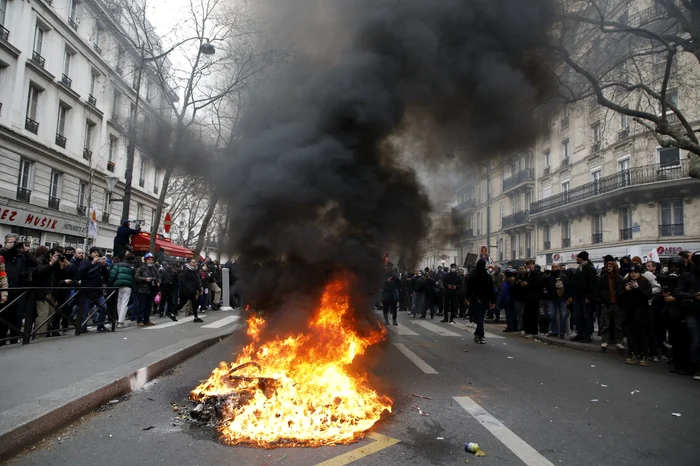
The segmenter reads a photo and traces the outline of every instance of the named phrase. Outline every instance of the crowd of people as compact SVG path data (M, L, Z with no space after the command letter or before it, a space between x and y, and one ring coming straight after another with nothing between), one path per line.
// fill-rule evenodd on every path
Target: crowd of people
M86 254L81 248L56 245L51 247L41 246L31 249L20 241L19 234L6 234L0 253L0 346L7 342L16 343L20 337L20 330L26 325L27 307L33 307L34 315L31 323L35 338L59 336L71 325L80 325L82 333L89 331L88 322L93 322L96 332L107 332L106 324L115 318L117 327L125 328L130 320L140 327L155 325L150 316L166 316L175 322L180 311L194 314L194 322L202 322L201 313L208 309L219 310L221 303L223 268L230 268L229 283L234 288L236 280L231 263L222 264L207 257L202 260L192 259L184 263L174 260L157 262L153 254L147 253L141 258L125 250L121 251L123 258L117 255L107 258L98 247L90 247ZM109 315L106 299L116 292L116 314ZM23 288L31 288L32 293L25 293Z
M498 324L505 316L505 332L518 332L529 339L539 334L586 344L592 343L595 332L600 338L602 351L612 346L627 353L626 364L646 366L652 361L668 360L672 372L691 375L700 381L700 252L683 251L663 264L628 256L618 259L608 255L603 260L603 268L598 272L585 250L578 254L575 268L556 263L544 271L533 259L518 268L502 266L482 257L470 271L455 265L434 269L399 271L388 263L381 299L385 324L389 325L389 314L397 326L397 310L406 311L419 318L442 316L442 323L453 323L456 318L468 319L475 328L476 343L484 343L484 318L489 318Z

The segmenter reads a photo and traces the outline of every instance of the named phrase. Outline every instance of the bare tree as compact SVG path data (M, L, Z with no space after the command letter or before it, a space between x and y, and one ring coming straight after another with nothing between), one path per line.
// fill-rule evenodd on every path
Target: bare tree
M700 178L699 106L697 105L700 74L700 0L651 0L632 2L624 0L561 0L561 14L552 36L552 45L561 62L561 67L553 71L562 86L565 102L578 102L589 99L601 106L630 118L655 137L657 144L664 148L675 147L689 152L691 176ZM623 127L620 136L625 136Z

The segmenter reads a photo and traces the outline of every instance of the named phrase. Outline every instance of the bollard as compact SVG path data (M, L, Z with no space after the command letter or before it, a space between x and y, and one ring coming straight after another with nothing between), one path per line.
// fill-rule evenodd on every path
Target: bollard
M221 310L226 311L230 311L234 309L230 305L230 285L229 280L230 270L226 267L222 267L222 305Z

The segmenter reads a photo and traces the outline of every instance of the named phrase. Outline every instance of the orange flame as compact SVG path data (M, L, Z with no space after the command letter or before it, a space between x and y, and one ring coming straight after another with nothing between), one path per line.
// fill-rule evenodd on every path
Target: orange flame
M386 339L386 331L383 327L361 337L354 328L350 328L351 319L346 283L335 281L328 285L322 297L319 308L311 318L308 333L277 337L272 341L260 343L261 333L265 326L265 320L254 315L248 320L248 334L253 340L230 366L223 362L213 372L209 379L192 391L191 397L201 402L212 396L227 397L220 429L222 440L230 444L247 444L270 448L278 446L316 446L349 443L357 440L378 421L384 411L391 412L392 399L380 395L369 386L366 375L351 374L347 366L370 346Z

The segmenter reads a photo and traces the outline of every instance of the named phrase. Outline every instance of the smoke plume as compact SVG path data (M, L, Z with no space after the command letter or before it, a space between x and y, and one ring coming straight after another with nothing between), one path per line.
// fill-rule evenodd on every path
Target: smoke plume
M408 264L415 257L416 245L429 229L430 202L413 169L404 164L399 153L400 141L411 140L421 143L421 158L441 165L456 155L465 164L528 147L540 132L543 120L533 110L548 97L551 87L541 48L552 18L551 0L268 0L264 15L296 48L295 60L277 71L253 98L242 125L242 139L219 175L219 182L235 216L230 228L233 249L241 254L240 263L251 267L243 272L249 298L260 305L289 304L316 294L333 274L342 270L357 278L358 297L370 297L381 282L381 257L386 250L401 250Z

